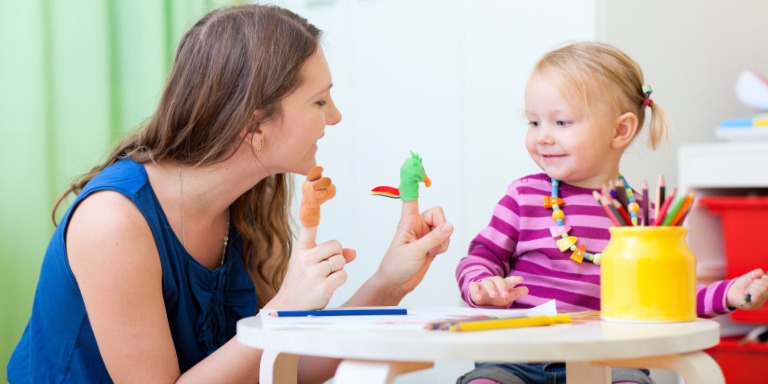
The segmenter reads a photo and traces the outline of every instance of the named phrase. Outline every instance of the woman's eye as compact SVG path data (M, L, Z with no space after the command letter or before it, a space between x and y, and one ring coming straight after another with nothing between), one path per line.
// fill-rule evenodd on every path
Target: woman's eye
M316 104L321 107L325 107L323 106L327 105L327 101L325 100L318 100Z

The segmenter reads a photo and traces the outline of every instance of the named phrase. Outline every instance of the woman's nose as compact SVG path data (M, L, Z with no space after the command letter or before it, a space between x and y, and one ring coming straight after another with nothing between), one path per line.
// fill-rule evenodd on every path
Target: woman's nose
M340 112L333 101L330 101L326 107L326 121L327 125L334 125L338 124L341 120L342 116Z

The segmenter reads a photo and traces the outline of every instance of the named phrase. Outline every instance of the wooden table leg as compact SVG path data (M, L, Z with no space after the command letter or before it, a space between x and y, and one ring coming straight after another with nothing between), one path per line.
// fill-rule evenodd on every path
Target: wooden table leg
M593 363L608 366L642 368L656 368L670 370L676 372L684 379L686 384L704 383L715 384L725 384L725 379L721 369L715 360L705 352L698 351L689 353L681 354L629 359L620 359L595 362Z
M260 366L259 382L262 384L282 383L293 384L297 383L297 375L299 355L290 354L277 351L265 350L262 355Z
M590 362L566 362L566 382L569 384L596 383L594 384L602 383L611 384L611 371L609 366L597 365L593 364Z
M434 367L432 362L396 362L357 360L343 360L337 369L334 379L334 384L355 383L386 384L392 383L395 377L401 374Z

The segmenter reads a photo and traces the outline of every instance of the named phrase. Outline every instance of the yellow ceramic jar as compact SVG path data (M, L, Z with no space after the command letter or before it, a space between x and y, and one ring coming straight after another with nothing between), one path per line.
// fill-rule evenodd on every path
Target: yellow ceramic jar
M605 320L651 322L678 322L696 320L696 267L695 256L686 243L687 228L678 226L648 226L644 227L610 227L611 239L602 254L601 267L601 317Z

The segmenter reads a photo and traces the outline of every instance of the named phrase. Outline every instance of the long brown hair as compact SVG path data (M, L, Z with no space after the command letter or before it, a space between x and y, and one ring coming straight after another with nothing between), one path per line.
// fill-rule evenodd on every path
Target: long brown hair
M202 18L183 36L157 109L145 126L131 133L119 142L106 161L75 180L54 204L52 215L54 222L59 205L71 193L78 194L88 181L107 166L124 157L142 163L170 160L186 165L210 165L227 159L243 141L240 134L244 128L253 133L261 123L280 116L280 102L301 84L300 72L305 62L318 48L321 31L293 12L276 6L246 5L215 10ZM263 180L235 201L230 209L236 228L243 240L244 260L254 281L260 280L276 291L282 282L291 252L293 235L290 218L292 186L290 175L276 174ZM261 111L259 120L252 118L255 110Z

